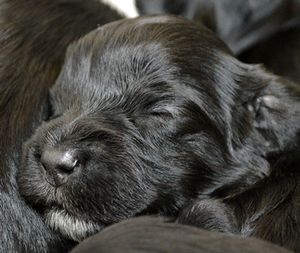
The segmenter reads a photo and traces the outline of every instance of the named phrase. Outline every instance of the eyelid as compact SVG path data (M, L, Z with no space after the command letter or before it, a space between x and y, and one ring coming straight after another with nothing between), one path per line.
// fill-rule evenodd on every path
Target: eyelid
M176 104L172 103L169 102L171 101L160 101L160 102L150 108L149 112L153 115L163 115L168 116L166 115L173 117L173 114L176 114L177 108Z
M147 112L146 112L140 115L139 115L132 117L128 118L130 119L128 120L134 124L138 123L136 121L140 119L146 119L151 117L152 118L162 119L165 120L173 118L173 114L170 111L166 110L152 110Z
M168 118L172 117L173 119L173 116L171 112L167 110L154 110L150 112L150 115L160 117L170 117Z

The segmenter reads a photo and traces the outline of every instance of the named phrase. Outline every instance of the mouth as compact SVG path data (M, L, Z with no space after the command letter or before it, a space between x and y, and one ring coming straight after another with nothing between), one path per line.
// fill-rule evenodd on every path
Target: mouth
M99 224L92 221L87 221L83 219L78 218L69 214L66 210L54 208L53 209L47 210L44 215L46 224L48 224L51 229L58 231L64 236L75 241L79 242L103 229L103 226L99 225Z

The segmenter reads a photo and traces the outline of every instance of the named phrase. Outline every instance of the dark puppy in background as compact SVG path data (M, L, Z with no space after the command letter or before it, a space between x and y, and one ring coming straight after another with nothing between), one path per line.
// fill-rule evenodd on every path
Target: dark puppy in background
M44 101L47 97L48 90L55 80L59 72L64 59L65 52L68 45L96 27L107 22L121 18L119 14L97 1L89 1L63 0L59 1L49 0L38 1L34 0L0 0L0 7L0 148L1 157L0 162L0 252L65 252L70 249L71 243L61 237L58 233L54 233L43 221L41 217L31 207L26 204L19 194L16 179L16 174L19 167L19 160L24 140L29 138L34 130L42 121L47 111Z
M263 63L268 69L277 74L285 77L291 80L300 84L300 17L298 19L288 23L279 30L269 38L262 40L243 52L239 57L242 61L249 63ZM300 9L299 11L299 17L300 15Z
M159 16L141 18L116 22L104 26L86 36L69 48L63 68L50 95L51 111L48 122L39 127L24 149L23 166L18 175L20 191L44 216L48 225L71 239L79 241L107 226L131 217L146 214L157 214L170 217L179 222L212 230L249 236L254 235L296 250L299 237L299 196L297 180L299 176L299 129L300 115L299 90L291 83L279 77L269 74L258 66L246 65L233 58L224 43L215 37L214 33L182 18ZM259 200L252 199L250 191L263 191ZM277 224L278 228L268 231L269 221ZM284 211L282 222L276 223L280 210ZM273 199L273 187L278 192Z
M224 234L201 230L194 227L181 225L168 222L159 218L141 217L143 218L133 218L107 228L100 233L86 240L75 248L71 253L122 253L126 252L149 253L164 253L168 252L187 253L222 253L226 252L235 253L263 253L267 252L278 253L291 253L291 251L281 248L276 245L252 238L241 238L237 236L229 236Z

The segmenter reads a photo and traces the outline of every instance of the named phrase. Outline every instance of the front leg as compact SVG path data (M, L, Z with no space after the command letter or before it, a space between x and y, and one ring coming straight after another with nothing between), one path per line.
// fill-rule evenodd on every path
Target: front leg
M194 202L188 206L183 209L179 214L176 222L187 225L195 226L206 230L226 233L229 234L236 234L238 230L237 227L237 223L232 209L226 204L222 203L222 201L214 199L207 199L203 200L199 200Z

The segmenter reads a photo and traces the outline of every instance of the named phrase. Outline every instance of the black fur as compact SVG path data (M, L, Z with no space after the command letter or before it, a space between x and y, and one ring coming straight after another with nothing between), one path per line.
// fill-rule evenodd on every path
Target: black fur
M1 156L0 163L0 252L65 252L72 245L50 229L36 212L23 201L19 194L16 182L16 175L23 142L31 135L36 126L40 124L47 109L44 102L49 88L54 82L61 68L67 46L72 42L101 24L120 18L118 14L96 1L67 1L45 0L41 1L35 0L0 0L0 152Z
M194 213L195 205L201 212L205 211L213 220L213 213L217 210L214 229L246 235L255 235L265 238L266 228L256 229L255 224L268 222L267 218L259 220L252 217L263 217L278 207L269 197L270 202L262 201L263 208L253 207L253 214L244 209L248 198L239 210L239 196L263 186L264 180L270 180L270 186L265 184L264 192L271 195L268 190L279 182L289 181L291 174L294 180L298 175L300 105L299 100L299 90L291 83L281 78L269 74L258 66L246 65L233 58L226 46L207 29L181 18L165 16L157 16L114 22L90 33L69 48L63 68L51 92L52 118L38 129L26 145L23 157L23 166L19 174L20 192L42 212L48 224L68 237L79 241L111 224L116 223L130 217L145 214L158 214L175 218L180 217L178 221L198 226L206 225L206 215L203 220ZM297 225L291 230L282 227L270 231L268 239L276 243L292 248L296 247L299 230ZM281 203L297 206L299 202L293 202L283 196ZM289 225L300 223L296 214L292 220L284 219ZM254 226L246 228L248 214ZM287 208L285 216L289 217L294 209ZM186 214L196 215L193 223ZM228 205L224 211L218 211L223 205ZM284 243L288 236L293 243ZM55 156L63 163L58 163ZM211 199L203 204L204 199ZM287 188L293 192L295 188Z

